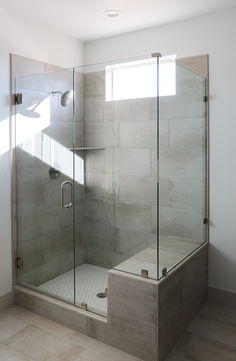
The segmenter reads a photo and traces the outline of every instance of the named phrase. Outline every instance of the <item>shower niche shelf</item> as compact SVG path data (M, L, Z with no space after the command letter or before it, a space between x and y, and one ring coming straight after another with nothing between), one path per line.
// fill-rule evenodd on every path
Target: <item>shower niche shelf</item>
M70 148L69 150L74 151L72 150L79 151L85 151L100 150L104 150L107 148L101 147L75 147L77 148L72 149L74 148Z

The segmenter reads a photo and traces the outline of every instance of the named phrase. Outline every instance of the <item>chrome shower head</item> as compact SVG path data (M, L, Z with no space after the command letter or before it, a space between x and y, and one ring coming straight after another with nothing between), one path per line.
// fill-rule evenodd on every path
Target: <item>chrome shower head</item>
M68 91L64 92L61 98L61 104L64 108L65 107L69 105L72 104L73 100L73 90L66 90Z
M70 89L70 90L65 91L64 93L60 91L56 90L53 90L51 93L52 95L61 94L61 104L64 108L65 107L71 104L72 104L73 100L73 90Z

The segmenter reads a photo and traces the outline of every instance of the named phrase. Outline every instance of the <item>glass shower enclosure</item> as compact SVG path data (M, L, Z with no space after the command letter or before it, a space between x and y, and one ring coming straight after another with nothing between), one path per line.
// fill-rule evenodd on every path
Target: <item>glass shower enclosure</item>
M158 280L163 277L207 239L207 198L206 105L203 100L206 93L206 79L176 63L172 58L164 58L155 53L151 56L67 69L55 68L42 63L42 71L22 76L18 70L24 61L19 61L20 57L13 57L12 90L14 101L13 119L15 132L14 141L14 165L16 200L17 253L18 283L22 285L104 316L107 312L107 297L109 293L107 282L109 269L114 269Z

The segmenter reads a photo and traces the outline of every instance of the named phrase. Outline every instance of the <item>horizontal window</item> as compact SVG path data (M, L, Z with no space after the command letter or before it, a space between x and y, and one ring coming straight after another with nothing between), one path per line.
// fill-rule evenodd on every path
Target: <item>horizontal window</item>
M148 59L135 61L112 65L106 67L106 101L113 101L129 99L133 99L153 97L157 97L157 63L156 58L150 58ZM176 56L172 56L168 58L160 58L159 73L159 96L170 96L176 94L176 69L174 60Z

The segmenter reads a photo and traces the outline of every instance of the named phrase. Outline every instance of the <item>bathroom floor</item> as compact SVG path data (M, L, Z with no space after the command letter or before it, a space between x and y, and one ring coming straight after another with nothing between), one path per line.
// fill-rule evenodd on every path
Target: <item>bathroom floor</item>
M88 264L82 264L75 269L75 280L76 305L81 306L82 302L87 304L88 310L106 316L107 314L107 298L101 298L97 297L97 293L104 293L108 283L108 269L106 268ZM159 272L160 277L164 266L169 270L170 269L180 262L200 245L199 241L195 241L191 239L186 239L174 237L162 237L160 241L159 254L160 259ZM114 268L122 271L140 275L142 269L147 269L149 273L149 278L157 279L157 251L156 244L155 244L148 247L115 267ZM74 271L71 270L39 286L38 288L45 293L57 297L70 303L74 303Z
M173 350L166 359L165 361L236 361L236 308L233 308L208 302L204 306L180 338Z
M108 269L101 267L89 264L82 264L76 268L75 273L75 285L76 303L79 307L82 302L87 303L88 310L98 313L102 315L107 315L107 298L101 298L97 297L97 293L104 293L107 287L108 279ZM49 294L60 298L68 302L73 303L74 301L74 271L72 270L65 273L60 276L45 283L39 286L39 289Z
M142 360L104 344L96 340L48 320L29 311L14 305L7 309L0 312L0 360L3 361L142 361ZM169 355L165 361L232 361L236 360L236 309L212 303L206 303L206 304L181 337L173 350Z
M132 356L126 353L111 347L77 332L46 319L24 309L14 305L0 313L0 360L3 361L141 361L141 359Z

